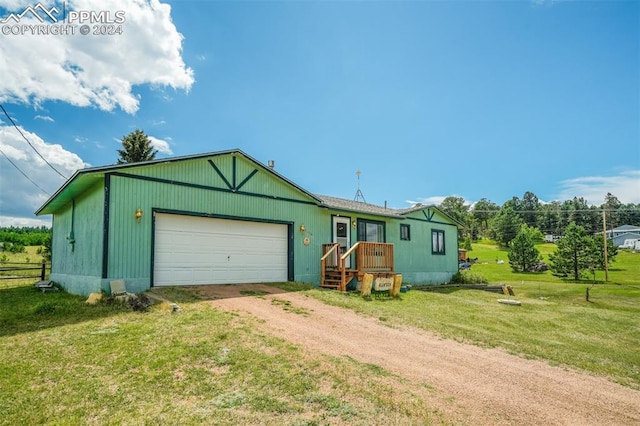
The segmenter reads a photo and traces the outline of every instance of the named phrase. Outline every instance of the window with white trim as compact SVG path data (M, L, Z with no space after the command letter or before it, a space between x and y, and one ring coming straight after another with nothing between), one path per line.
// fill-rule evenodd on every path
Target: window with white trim
M445 255L445 230L432 230L432 254L436 254Z

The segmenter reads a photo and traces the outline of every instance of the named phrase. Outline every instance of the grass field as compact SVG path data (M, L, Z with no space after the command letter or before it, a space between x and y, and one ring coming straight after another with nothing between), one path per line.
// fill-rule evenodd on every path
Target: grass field
M16 253L0 252L0 266L14 266L26 268L36 268L38 269L19 271L6 271L0 273L0 289L4 288L8 288L21 286L38 281L39 278L11 279L2 279L4 275L9 276L17 275L40 276L40 271L39 266L43 262L43 257L37 253L39 247L35 246L26 247L25 253ZM48 264L46 272L48 275L50 266ZM27 263L33 263L33 265L24 265Z
M85 305L84 299L61 292L42 293L29 286L0 289L0 424L145 424L168 423L193 424L426 424L442 422L442 415L408 392L405 381L374 365L307 352L285 341L257 332L254 320L219 311L179 288L167 289L169 297L184 308L176 315L160 304L144 314L113 304ZM608 377L630 388L640 389L640 287L633 277L640 255L622 252L607 284L596 284L591 291L591 303L584 300L586 283L564 282L550 275L512 274L507 264L496 265L495 257L506 259L506 254L489 245L476 244L472 255L480 260L472 269L487 275L491 281L512 284L521 307L496 303L503 295L476 290L452 289L438 292L410 291L398 298L367 301L355 294L346 295L290 283L278 286L287 290L303 292L311 297L370 316L391 327L407 324L434 332L446 338L487 347L501 347L511 353Z
M483 275L492 283L504 282L510 284L520 282L549 282L553 283L574 282L554 277L550 271L539 273L516 273L512 272L508 262L507 251L489 243L474 243L468 257L473 258L478 257L478 262L472 266L471 271ZM640 252L636 253L626 250L619 250L616 260L610 264L608 284L635 285L640 286ZM548 264L550 255L557 247L553 244L537 244L537 248L543 256L543 261ZM605 271L596 271L595 283L605 283ZM593 283L593 280L582 280L581 283L588 284ZM503 260L504 264L498 264L496 260Z
M281 424L304 425L337 424L384 424L441 423L439 414L406 390L406 382L374 365L362 364L350 359L307 353L283 340L256 332L254 320L215 310L209 304L194 300L179 290L173 293L183 309L175 314L159 305L147 313L134 312L114 305L89 306L81 299L62 292L42 293L26 287L0 290L0 424Z

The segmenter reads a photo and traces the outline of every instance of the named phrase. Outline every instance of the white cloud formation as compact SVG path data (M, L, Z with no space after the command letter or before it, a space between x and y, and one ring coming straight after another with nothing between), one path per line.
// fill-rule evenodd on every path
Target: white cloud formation
M20 227L18 219L47 221L47 218L35 218L34 211L38 208L66 181L49 167L27 143L13 126L0 125L0 149L4 155L0 154L0 223L9 225L14 224ZM20 127L22 132L42 156L56 169L65 176L69 177L78 169L88 166L75 154L64 149L61 145L48 143L43 140L39 136ZM28 180L24 175L28 176L37 186Z
M406 200L406 203L413 205L419 204L426 205L432 205L436 206L441 204L447 197L460 197L465 198L457 194L450 194L452 195L441 196L439 195L421 198L419 198L416 200ZM465 199L465 205L471 206L475 203L469 201Z
M44 219L20 217L0 216L0 227L7 227L11 226L16 227L37 227L41 226L52 227L52 220L51 216L43 216Z
M173 152L170 147L169 142L152 136L147 135L150 141L152 146L161 153L170 155L174 153Z
M605 197L608 192L617 197L621 202L627 204L629 203L640 204L640 170L633 170L620 173L616 176L598 176L580 177L566 180L561 183L561 189L557 198L560 200L569 200L575 197L581 197L585 199L588 204L598 206L604 203Z
M432 196L430 197L419 198L416 200L406 200L406 202L413 206L414 205L418 204L427 205L438 205L442 203L442 201L448 196Z
M124 20L121 24L122 34L106 35L80 34L78 24L75 28L75 34L56 35L22 34L0 34L0 102L20 102L37 106L47 100L63 101L81 107L93 106L108 111L118 107L130 114L138 111L140 98L133 91L133 86L144 84L160 87L189 90L194 82L193 70L185 66L182 56L182 37L171 20L171 7L157 0L66 0L66 10L109 11L112 19L117 11L124 11ZM0 6L17 13L34 3L30 1L0 0ZM31 15L25 15L17 25L41 25L39 21Z
M51 117L49 116L37 115L33 118L36 119L44 121L53 122L56 121Z

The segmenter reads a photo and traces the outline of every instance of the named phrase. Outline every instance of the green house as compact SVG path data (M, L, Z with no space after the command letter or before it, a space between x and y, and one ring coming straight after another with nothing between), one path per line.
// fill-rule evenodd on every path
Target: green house
M458 269L457 223L435 207L421 205L406 209L395 209L311 193L238 149L138 163L88 168L77 171L35 214L53 214L52 265L50 278L70 292L84 295L109 289L110 280L124 279L128 290L135 293L160 286L296 281L343 289L350 281L352 286L363 273L402 274L404 282L418 284L447 282Z

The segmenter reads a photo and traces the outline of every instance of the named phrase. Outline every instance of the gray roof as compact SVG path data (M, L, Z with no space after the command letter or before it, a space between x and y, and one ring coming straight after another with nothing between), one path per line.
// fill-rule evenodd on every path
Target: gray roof
M320 199L325 206L333 209L353 212L366 213L385 216L401 218L401 211L399 210L362 202L323 195L314 194L316 197Z
M399 209L392 208L346 199L323 195L314 194L316 198L320 199L323 205L332 209L350 212L365 213L375 215L404 219L407 214L417 211L423 210L428 208L437 210L446 217L456 224L460 225L457 221L436 207L431 205L424 205L419 203L413 206L407 208Z
M639 226L627 225L623 225L613 229L614 232L623 231L636 231L640 230L640 228Z

